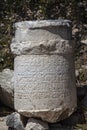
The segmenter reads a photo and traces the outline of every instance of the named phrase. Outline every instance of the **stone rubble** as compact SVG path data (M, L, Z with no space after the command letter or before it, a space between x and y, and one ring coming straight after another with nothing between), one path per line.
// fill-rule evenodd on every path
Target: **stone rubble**
M25 126L25 130L49 130L49 128L48 123L45 122L38 119L36 119L30 118L27 123L26 128Z

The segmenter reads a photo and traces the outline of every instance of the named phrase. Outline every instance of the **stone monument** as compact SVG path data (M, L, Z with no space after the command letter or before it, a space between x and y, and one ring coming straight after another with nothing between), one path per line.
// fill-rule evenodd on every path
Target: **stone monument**
M14 105L16 110L23 115L29 117L41 118L42 120L50 122L56 122L64 119L71 115L76 108L77 104L76 94L75 77L74 61L73 50L73 46L71 28L71 22L67 20L43 20L39 21L29 21L19 22L15 24L16 31L15 33L15 37L12 42L11 47L11 51L15 54L14 67Z

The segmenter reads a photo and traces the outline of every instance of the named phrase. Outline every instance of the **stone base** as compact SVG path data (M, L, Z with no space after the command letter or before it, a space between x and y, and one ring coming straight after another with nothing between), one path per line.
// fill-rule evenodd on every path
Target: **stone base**
M72 108L71 110L68 108L57 108L59 109L49 110L45 110L41 111L37 110L32 111L34 110L28 111L23 111L25 110L21 111L23 110L17 112L19 112L19 113L27 117L40 118L45 121L52 123L54 123L64 119L70 116L75 110L75 108Z

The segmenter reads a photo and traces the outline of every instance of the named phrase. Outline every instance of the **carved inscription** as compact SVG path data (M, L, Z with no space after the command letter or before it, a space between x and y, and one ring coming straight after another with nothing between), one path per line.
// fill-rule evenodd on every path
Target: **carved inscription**
M49 106L51 109L55 107L57 108L62 100L66 100L70 99L70 94L71 94L68 88L69 85L71 85L70 81L69 83L70 78L68 75L69 72L71 68L69 66L69 61L62 56L59 57L58 55L25 55L27 56L23 55L21 56L17 56L15 59L15 79L16 77L15 84L15 97L19 105L21 101L22 106L22 110L24 107L24 110L28 109L30 110L34 109L33 105L34 103L35 108L38 109L49 109ZM56 101L58 102L53 105L50 104L53 102L55 102ZM19 107L20 110L20 106L16 105ZM66 66L66 70L65 68ZM72 85L71 87L73 87ZM26 101L26 105L25 103ZM30 103L32 102L32 104Z

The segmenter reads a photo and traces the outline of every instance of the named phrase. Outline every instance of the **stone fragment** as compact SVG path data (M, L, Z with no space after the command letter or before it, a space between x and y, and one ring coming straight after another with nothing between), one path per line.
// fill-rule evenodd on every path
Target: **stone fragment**
M0 130L8 130L8 127L6 125L6 120L7 116L0 116Z
M49 128L48 123L45 122L38 119L36 119L30 118L28 121L27 125L26 126L25 130L49 130Z
M87 39L83 40L80 42L87 45Z
M9 128L10 129L23 130L24 130L24 126L22 121L21 118L20 114L15 112L13 113L7 117L7 119L6 123Z
M13 70L8 69L4 69L1 73L0 71L0 99L4 105L5 103L5 105L10 107L13 108L14 106L14 101L13 90L14 76L13 77L14 73Z
M79 70L75 70L75 74L77 78L79 75Z
M73 54L73 46L71 30L71 22L66 20L45 20L41 21L27 21L16 23L16 30L15 37L12 42L11 47L12 52L16 55L14 62L14 102L15 108L18 112L27 117L40 118L45 121L52 122L56 122L64 119L72 114L76 108L77 104L76 94L75 77L74 59Z

